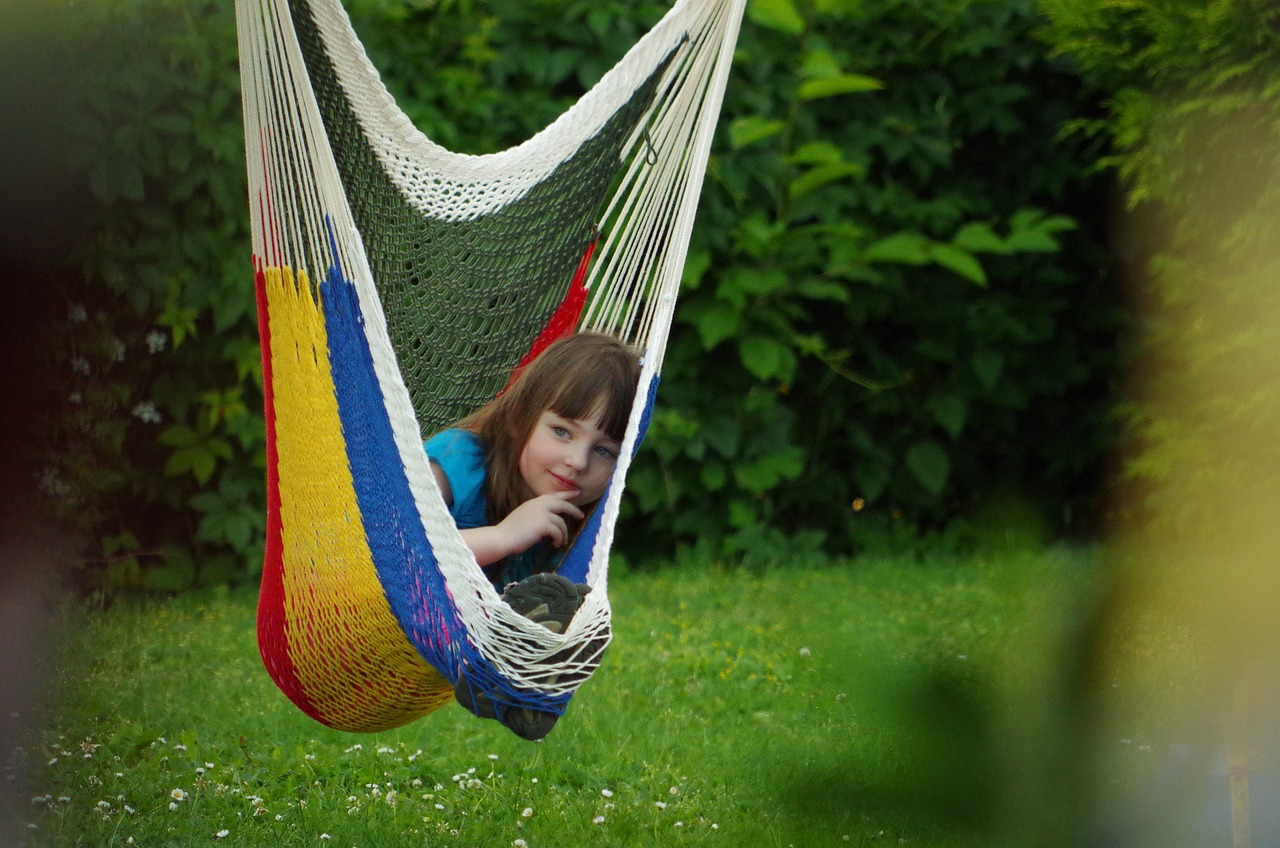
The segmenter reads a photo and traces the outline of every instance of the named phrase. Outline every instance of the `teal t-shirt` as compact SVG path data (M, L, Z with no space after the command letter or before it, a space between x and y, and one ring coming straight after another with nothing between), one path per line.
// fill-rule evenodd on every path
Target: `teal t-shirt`
M484 445L478 435L468 430L455 428L442 431L428 440L424 446L427 456L440 467L448 481L453 498L449 511L460 530L490 525L485 488L487 474ZM500 593L506 584L522 580L535 572L553 570L563 554L544 542L483 569Z
M486 478L484 445L477 434L467 430L454 428L442 431L431 438L423 445L428 457L441 468L452 492L452 501L449 510L457 526L462 530L488 525L487 502L484 491Z

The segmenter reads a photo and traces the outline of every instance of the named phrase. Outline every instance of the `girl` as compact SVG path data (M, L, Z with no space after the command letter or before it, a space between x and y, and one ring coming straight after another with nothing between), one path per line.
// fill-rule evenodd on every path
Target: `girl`
M473 415L428 440L425 447L444 499L468 546L505 601L519 613L557 632L563 632L589 589L547 572L553 570L587 515L603 495L620 453L641 370L637 356L614 338L599 333L580 333L556 341L519 374L503 394ZM464 667L454 686L458 702L479 717L495 718L525 740L545 738L558 719L554 713L512 705L501 708L469 682Z
M578 333L554 342L521 373L502 395L458 424L428 440L425 447L447 506L479 564L498 589L538 572L553 570L587 515L603 495L619 455L641 370L637 355L613 337L598 333Z

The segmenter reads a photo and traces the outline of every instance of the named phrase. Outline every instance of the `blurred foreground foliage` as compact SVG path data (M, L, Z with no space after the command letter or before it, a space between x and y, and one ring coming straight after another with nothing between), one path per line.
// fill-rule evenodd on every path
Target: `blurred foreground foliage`
M958 540L1087 532L1097 509L1101 460L1107 451L1118 310L1104 267L1102 232L1106 180L1097 174L1097 136L1062 134L1063 127L1098 117L1097 91L1036 41L1037 11L1025 0L942 0L932 3L751 0L703 195L650 440L633 470L618 549L632 561L688 556L733 561L903 545L925 533ZM50 295L66 303L50 330L51 384L57 396L40 483L80 539L79 586L108 593L137 586L169 590L256 578L264 528L263 431L249 252L233 9L215 0L99 0L68 3L64 34L57 43L68 177L93 203L74 223L76 247ZM371 58L411 119L432 138L463 153L491 152L519 143L551 121L598 79L666 9L666 3L568 0L348 0L348 9Z
M1072 131L1107 141L1106 163L1120 175L1128 212L1116 230L1117 254L1139 316L1129 401L1120 408L1128 436L1121 469L1126 491L1122 518L1130 528L1152 529L1167 539L1195 540L1212 550L1254 535L1259 519L1250 505L1275 503L1280 454L1273 432L1280 421L1280 392L1274 353L1280 341L1280 255L1274 224L1280 217L1280 8L1258 0L1226 0L1209 4L1186 0L1121 5L1094 0L1046 0L1047 38L1107 95L1105 113L1073 122Z

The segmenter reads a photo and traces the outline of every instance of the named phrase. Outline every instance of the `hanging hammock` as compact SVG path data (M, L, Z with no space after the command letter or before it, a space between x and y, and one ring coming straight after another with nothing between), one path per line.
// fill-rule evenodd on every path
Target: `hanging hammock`
M261 656L276 685L305 713L334 729L372 731L403 725L448 702L460 670L501 709L520 706L561 714L574 691L596 668L609 637L607 560L627 468L651 407L700 188L745 0L681 0L589 93L547 128L520 146L484 157L454 154L429 141L399 110L366 57L339 0L237 0L255 271L267 405L268 533L258 617ZM448 514L423 449L423 438L479 407L500 392L516 367L556 337L579 328L608 332L644 352L640 386L613 481L559 567L561 575L593 587L565 633L554 633L513 612L489 584Z

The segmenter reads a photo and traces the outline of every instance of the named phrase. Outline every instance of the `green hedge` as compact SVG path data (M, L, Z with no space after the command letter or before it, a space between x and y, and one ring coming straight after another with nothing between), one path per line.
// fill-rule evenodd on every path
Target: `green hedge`
M1037 19L1029 2L751 0L705 188L651 436L631 476L619 549L636 561L690 550L725 560L904 543L922 531L1063 533L1088 526L1105 449L1118 312L1103 266L1099 214L1104 204L1091 143L1060 131L1095 108L1092 94L1033 38ZM64 45L71 174L93 197L73 271L61 274L67 319L53 328L60 407L41 481L85 539L82 585L108 591L130 586L166 588L253 578L259 565L263 520L261 393L250 277L233 14L228 3L212 0L103 0L78 8ZM665 3L561 0L349 0L348 7L373 60L415 123L446 146L466 152L491 152L519 142L560 114L665 11Z

